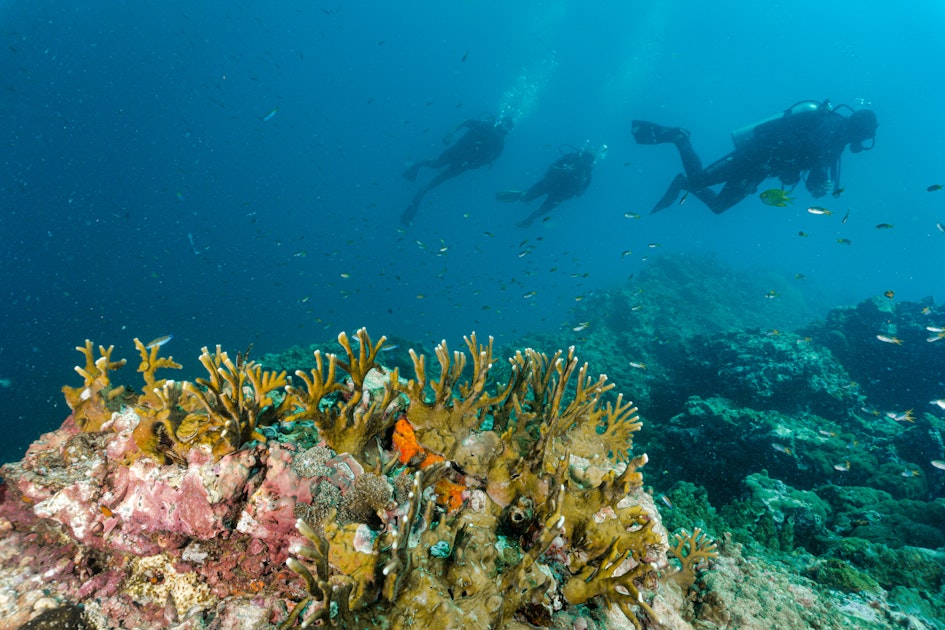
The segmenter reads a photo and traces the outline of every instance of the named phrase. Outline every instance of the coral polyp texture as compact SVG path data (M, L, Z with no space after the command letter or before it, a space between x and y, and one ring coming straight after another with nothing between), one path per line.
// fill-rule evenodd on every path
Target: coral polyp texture
M135 339L144 385L140 392L111 381L125 361L112 359L113 348L83 346L82 386L63 388L72 412L60 429L39 438L19 463L4 465L0 499L0 584L0 628L15 628L48 608L82 612L89 627L142 627L289 628L316 624L344 628L408 628L649 627L659 623L653 599L659 591L658 575L669 573L667 536L651 497L641 487L645 455L634 456L632 438L641 425L633 405L614 395L606 376L592 377L572 349L549 356L528 348L515 353L501 370L495 369L492 340L481 346L474 333L465 339L466 351L450 351L444 341L436 347L434 371L423 356L411 351L414 377L407 380L377 363L386 338L374 342L363 328L353 338L338 336L345 356L315 352L315 369L296 372L296 381L247 359L204 348L199 360L208 374L192 382L161 379L154 372L181 366Z

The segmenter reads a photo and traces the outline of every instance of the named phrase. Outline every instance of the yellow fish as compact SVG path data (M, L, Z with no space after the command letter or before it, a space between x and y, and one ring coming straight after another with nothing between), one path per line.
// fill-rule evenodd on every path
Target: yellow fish
M762 202L766 205L780 207L784 207L793 201L786 190L773 188L764 191L759 196Z

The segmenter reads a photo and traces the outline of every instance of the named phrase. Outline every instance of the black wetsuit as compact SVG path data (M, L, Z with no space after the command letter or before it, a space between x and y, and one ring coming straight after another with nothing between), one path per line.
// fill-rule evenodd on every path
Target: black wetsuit
M781 117L758 125L732 152L704 168L692 147L687 133L680 133L673 141L679 151L685 173L676 177L663 197L654 208L654 213L671 205L682 190L690 191L717 214L723 212L757 190L763 180L773 177L780 179L783 186L794 187L806 172L806 187L814 197L821 197L839 187L840 158L848 141L847 118L822 106L812 110L787 113ZM717 193L708 187L724 183L721 190Z
M590 183L594 162L594 158L592 152L570 152L562 157L549 167L543 179L537 182L521 195L519 199L524 202L529 202L542 195L547 195L546 199L538 209L516 225L520 227L529 227L533 221L549 213L561 202L570 198L582 195L587 189Z
M402 215L401 222L410 225L425 194L445 181L461 174L466 171L493 164L504 151L504 139L508 132L508 128L502 124L487 120L471 119L464 122L461 126L468 128L463 136L434 159L417 162L404 172L404 176L411 181L415 180L421 167L427 167L435 169L444 169L433 178L427 185L420 188Z

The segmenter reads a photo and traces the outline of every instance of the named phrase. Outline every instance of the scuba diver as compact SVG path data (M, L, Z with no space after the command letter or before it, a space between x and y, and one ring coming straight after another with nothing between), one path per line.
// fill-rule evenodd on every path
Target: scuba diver
M550 166L542 179L534 184L526 191L511 190L496 193L496 200L506 202L522 201L527 203L543 195L547 195L541 206L527 217L515 225L519 227L528 227L537 219L551 212L559 203L570 198L580 196L586 191L591 181L591 174L596 161L595 153L588 149L574 149L564 154Z
M427 185L420 188L402 215L401 222L406 225L410 225L425 194L445 181L457 176L466 171L493 164L503 152L505 135L515 126L510 117L504 116L497 121L490 118L466 120L455 127L443 140L445 144L450 144L455 133L464 127L468 130L451 146L446 149L435 159L419 161L415 163L402 174L410 181L415 181L422 166L442 170Z
M817 199L830 192L836 197L843 191L839 184L841 155L848 143L853 154L874 148L877 116L869 109L855 110L843 104L833 109L828 102L801 101L776 116L732 132L734 150L705 168L692 148L689 131L676 127L665 127L650 122L632 120L632 134L638 144L674 143L678 149L685 173L678 174L651 212L655 212L669 207L683 190L691 192L715 213L722 213L755 191L761 182L768 178L779 178L783 187L795 188L803 176L807 190ZM850 110L849 116L841 115L837 110L843 108ZM723 183L721 190L716 192L708 187ZM872 141L868 147L862 144L868 140Z

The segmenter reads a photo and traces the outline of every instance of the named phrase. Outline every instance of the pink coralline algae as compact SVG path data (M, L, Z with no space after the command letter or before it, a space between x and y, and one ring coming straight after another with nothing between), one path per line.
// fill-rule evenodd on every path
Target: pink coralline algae
M336 455L325 460L318 476L302 477L291 466L298 453L294 444L274 442L245 448L215 460L205 448L192 448L185 463L164 465L141 455L131 435L139 419L132 409L116 414L102 433L83 433L69 416L59 430L43 435L29 449L23 461L3 466L0 492L0 630L18 628L42 608L68 602L96 600L87 607L87 617L98 617L101 627L118 627L117 618L125 619L124 627L175 626L192 609L214 605L234 619L229 627L247 627L245 619L259 619L263 628L270 616L286 609L285 601L300 597L296 576L284 568L288 547L297 538L295 506L310 503L316 485L337 483L338 492L348 491L355 476L363 472L355 460ZM174 583L166 596L156 585ZM228 627L222 619L215 627Z

